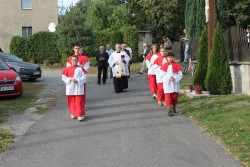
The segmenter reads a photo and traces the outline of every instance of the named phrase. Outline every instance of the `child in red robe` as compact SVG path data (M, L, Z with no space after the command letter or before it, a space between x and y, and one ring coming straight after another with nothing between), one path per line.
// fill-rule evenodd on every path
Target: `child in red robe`
M65 68L62 73L62 80L65 82L66 86L66 93L68 105L68 107L71 113L71 118L73 119L77 118L79 122L80 121L83 121L85 115L84 102L84 96L85 92L84 88L84 84L86 81L86 70L78 65L77 66L78 60L78 56L72 56L71 60L72 66L68 67Z

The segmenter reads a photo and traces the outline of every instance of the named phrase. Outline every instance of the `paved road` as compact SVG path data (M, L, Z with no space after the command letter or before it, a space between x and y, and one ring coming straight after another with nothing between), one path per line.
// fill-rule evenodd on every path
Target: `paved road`
M31 126L23 137L4 153L0 155L0 167L88 167L202 167L236 167L240 166L238 162L228 155L224 149L201 130L180 114L173 117L168 117L164 108L156 105L149 95L147 85L144 78L140 76L133 76L129 81L129 91L119 94L115 94L113 90L112 80L108 80L106 85L96 85L96 77L90 77L87 87L87 116L85 121L81 123L74 120L70 120L70 115L68 112L64 94L65 86L61 84L59 74L45 77L41 82L48 83L51 81L59 83L56 86L57 93L60 98L54 107L42 118L36 123Z

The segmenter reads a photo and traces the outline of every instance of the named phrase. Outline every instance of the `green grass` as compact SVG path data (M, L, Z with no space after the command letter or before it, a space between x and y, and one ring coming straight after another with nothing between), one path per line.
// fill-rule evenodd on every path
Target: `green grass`
M0 153L2 152L13 143L14 135L8 132L3 129L0 128Z
M188 74L183 75L183 77L181 81L180 80L180 85L181 89L189 89L189 85L193 85L193 76L192 78L191 73L186 73Z
M212 135L215 139L220 141L228 150L242 162L242 164L249 167L250 165L250 97L245 95L235 95L221 96L214 98L190 99L182 95L179 99L179 106L184 115L188 117L201 127L206 130L206 132ZM193 78L190 74L186 74L181 81L181 89L188 89L193 82Z
M10 112L17 114L21 114L22 113L31 106L32 106L34 102L38 99L38 93L43 89L43 85L35 83L29 82L23 82L23 87L24 91L22 96L17 98L13 98L3 99L0 100L1 105L0 106L0 123L2 123L6 121L8 116ZM3 152L13 141L14 135L0 128L0 152Z
M226 96L222 96L214 98L188 99L187 97L181 96L179 100L179 106L182 112L203 128L216 139L218 140L234 155L246 166L250 166L250 103L250 97L245 95L230 95Z

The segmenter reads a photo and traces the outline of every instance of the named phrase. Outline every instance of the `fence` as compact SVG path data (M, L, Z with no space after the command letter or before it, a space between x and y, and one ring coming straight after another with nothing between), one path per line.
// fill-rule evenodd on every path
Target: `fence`
M236 26L228 29L223 32L222 31L225 44L226 51L228 58L229 62L231 63L250 62L250 44L248 43L247 42L247 36L245 30L239 27L237 27ZM192 59L196 59L196 56L199 43L199 38L197 37L193 38L193 39L191 43L190 51L190 55L192 55ZM183 46L182 44L178 42L174 42L173 49L176 55L180 55L179 59L183 61Z

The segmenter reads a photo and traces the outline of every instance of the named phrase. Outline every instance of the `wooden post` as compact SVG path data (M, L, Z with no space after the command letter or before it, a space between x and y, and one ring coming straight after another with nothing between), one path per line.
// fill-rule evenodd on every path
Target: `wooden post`
M209 1L208 4L209 5L208 8L209 6L208 11L208 25L207 23L208 27L208 55L209 57L212 46L212 40L214 32L216 25L216 15L215 0L207 0Z

